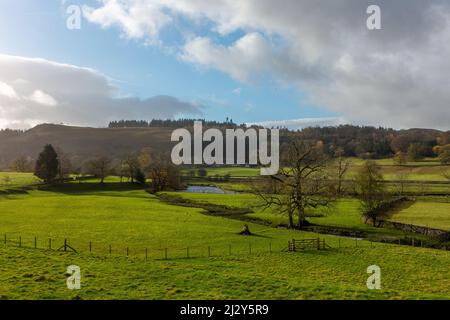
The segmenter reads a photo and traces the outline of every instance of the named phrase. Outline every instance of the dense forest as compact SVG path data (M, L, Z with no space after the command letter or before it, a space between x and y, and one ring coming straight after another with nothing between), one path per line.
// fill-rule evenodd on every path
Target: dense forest
M308 140L317 141L322 143L327 153L333 155L339 152L344 156L351 157L374 158L380 158L392 156L401 153L407 154L414 152L416 158L434 156L436 155L436 146L443 146L450 143L450 132L445 132L429 129L418 129L400 130L378 127L346 125L339 126L317 127L310 127L295 131L291 131L285 128L280 128L281 142L288 142L290 138L298 136ZM110 122L108 128L137 128L160 127L192 127L195 121L201 121L205 127L231 128L241 127L246 128L245 124L237 125L232 120L227 118L225 122L213 121L207 121L203 119L155 120L148 121L142 120L123 120Z

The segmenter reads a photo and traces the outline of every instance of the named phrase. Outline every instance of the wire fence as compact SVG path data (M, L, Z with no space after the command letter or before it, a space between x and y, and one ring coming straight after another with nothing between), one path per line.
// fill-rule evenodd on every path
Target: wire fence
M164 260L186 258L205 258L221 256L229 256L243 254L251 254L268 252L281 251L282 247L274 245L272 242L263 243L259 242L255 243L250 242L239 245L235 243L226 245L222 244L208 245L176 246L166 246L158 248L123 244L109 244L92 241L71 240L66 238L56 237L48 237L26 236L14 233L5 233L2 240L3 244L9 246L34 249L89 254L104 256L117 256L141 258L147 260Z
M269 240L267 241L247 242L224 244L217 243L215 244L176 246L162 246L158 248L152 247L122 244L110 244L88 240L88 241L75 240L59 237L48 237L24 235L17 233L5 233L2 241L4 245L23 248L64 252L80 253L103 257L119 257L139 258L145 260L166 260L179 259L220 257L280 252L289 251L289 243L299 240L292 239L288 240L284 243L279 241L275 242ZM336 237L326 239L327 244L325 250L334 249L357 248L373 248L381 243L368 241L361 239L353 239ZM305 251L317 249L313 247ZM325 238L319 240L325 243ZM406 244L404 241L398 244Z

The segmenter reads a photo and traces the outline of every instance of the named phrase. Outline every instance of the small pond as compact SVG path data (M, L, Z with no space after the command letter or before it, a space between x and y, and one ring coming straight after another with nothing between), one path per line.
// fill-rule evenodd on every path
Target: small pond
M224 191L223 189L213 186L188 186L187 189L186 189L181 192L196 193L202 193L217 194L221 194L230 193L232 192Z

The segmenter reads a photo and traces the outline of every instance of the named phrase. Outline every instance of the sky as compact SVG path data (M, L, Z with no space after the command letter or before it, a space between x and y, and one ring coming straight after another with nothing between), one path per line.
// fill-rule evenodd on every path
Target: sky
M12 0L1 0L0 5L0 128L28 128L40 123L59 123L84 126L106 126L109 121L123 119L179 118L184 117L217 120L233 119L236 123L257 123L295 128L309 126L337 125L346 123L400 128L423 127L450 130L450 2L443 0L340 0L244 0ZM381 29L370 30L366 23L371 14L366 10L370 4L379 5ZM66 24L74 17L68 8L80 8L80 28L70 29Z

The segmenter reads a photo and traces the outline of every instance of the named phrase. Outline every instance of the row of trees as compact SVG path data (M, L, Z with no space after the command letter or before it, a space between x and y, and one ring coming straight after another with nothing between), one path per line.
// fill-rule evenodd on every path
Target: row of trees
M148 178L150 181L150 186L151 190L156 192L168 189L178 189L181 185L181 177L179 169L168 161L167 157L160 155L153 155L149 152L144 150L139 154L131 153L118 162L104 156L102 156L86 161L82 167L74 168L72 166L69 157L60 150L56 150L48 143L40 154L35 164L34 174L48 184L58 181L62 182L72 174L80 181L84 175L92 175L98 178L101 184L105 183L105 178L110 175L115 175L120 177L121 183L125 179L132 183L146 184ZM17 160L18 164L25 159Z
M168 119L164 120L154 119L150 121L142 120L127 120L111 121L108 126L110 128L136 128L159 127L177 127L175 128L184 127L188 127L193 126L195 121L201 121L204 126L221 127L235 127L237 126L232 119L226 118L225 122L215 121L211 121L203 119Z
M413 143L409 145L409 146L406 152L398 151L395 155L394 159L394 163L398 165L403 165L408 162L416 162L420 161L424 159L428 153L427 151L424 151L426 148L418 143ZM446 145L442 146L434 146L432 150L433 150L433 156L437 156L439 161L444 165L450 164L450 145Z

